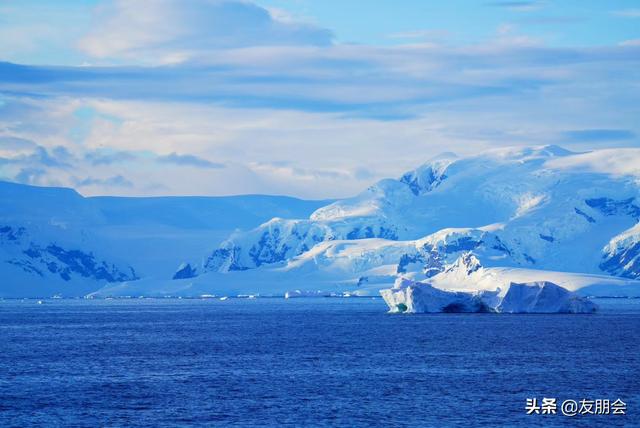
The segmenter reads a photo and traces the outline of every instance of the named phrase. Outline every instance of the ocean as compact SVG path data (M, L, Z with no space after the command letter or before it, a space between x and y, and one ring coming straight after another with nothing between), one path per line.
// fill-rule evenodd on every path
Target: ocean
M87 427L184 426L410 426L415 427L482 426L640 426L640 299L596 299L602 312L592 315L428 314L416 315L388 315L382 299L361 298L265 299L194 300L180 299L89 300L0 300L0 427L60 426ZM626 415L581 415L570 417L560 413L560 403L567 400L619 399L627 403ZM557 414L525 414L527 398L557 398Z

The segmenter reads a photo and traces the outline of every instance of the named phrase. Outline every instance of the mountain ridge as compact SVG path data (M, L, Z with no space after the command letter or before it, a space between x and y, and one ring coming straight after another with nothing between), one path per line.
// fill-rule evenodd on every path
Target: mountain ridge
M139 243L165 233L167 237L159 241L173 257L148 257L136 263L130 262L140 279L128 278L121 283L101 284L100 291L132 295L132 290L153 294L157 291L213 294L221 290L249 292L267 294L293 286L373 293L402 275L418 281L431 278L451 288L453 278L466 287L475 287L474 282L499 282L517 270L528 281L553 280L553 272L571 273L573 279L563 280L568 289L606 284L631 285L640 277L640 171L629 166L637 161L640 166L640 150L614 149L578 153L555 146L496 149L472 156L459 157L449 154L438 156L395 179L382 179L356 196L327 203L321 201L290 203L280 197L269 197L251 206L250 213L257 210L264 220L252 226L241 217L242 208L218 207L218 218L202 212L195 201L188 207L181 205L190 199L176 199L176 206L154 198L94 199L94 207L105 203L109 209L79 211L92 222L113 222L90 233L107 248L116 238L145 250Z
M153 197L149 198L85 197L72 189L53 187L40 187L0 181L0 251L0 276L4 285L0 287L0 297L45 297L49 295L77 296L86 294L110 283L147 277L163 278L171 277L184 258L199 257L212 245L223 240L237 228L252 228L277 215L307 215L328 201L307 201L285 196L245 195L230 197ZM15 240L17 231L22 231L22 241Z
M586 266L586 273L614 272L612 267L602 271L589 254L582 254L582 258L569 261L564 266L551 260L539 261L560 248L566 253L578 240L593 239L591 256L606 247L618 235L633 227L638 220L638 181L629 181L629 177L615 178L608 174L576 172L548 168L548 162L559 157L568 158L584 156L553 145L534 148L496 150L472 157L431 161L395 179L383 179L355 197L343 199L318 210L307 219L274 219L251 231L231 237L218 250L214 250L204 266L205 270L243 270L296 257L323 241L380 238L396 241L427 240L434 246L437 237L449 230L460 229L465 242L458 250L476 250L483 245L488 258L508 257L512 266L532 266L538 264L557 270L579 271ZM621 267L623 275L635 277L640 273ZM528 236L524 246L522 236ZM633 255L627 251L626 257Z

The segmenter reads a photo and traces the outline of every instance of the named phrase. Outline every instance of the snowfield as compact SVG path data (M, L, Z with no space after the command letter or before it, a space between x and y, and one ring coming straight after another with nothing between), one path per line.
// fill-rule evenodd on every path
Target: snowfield
M640 150L617 148L578 154L557 146L495 150L462 159L451 154L439 156L395 179L382 180L352 198L326 203L301 201L290 198L254 200L248 220L241 200L201 211L192 198L166 198L161 207L127 198L97 198L99 203L80 203L67 189L49 200L51 216L41 215L29 223L22 214L34 211L29 197L16 206L5 203L0 210L0 225L13 228L8 233L0 228L1 267L19 287L4 285L0 292L7 294L54 292L66 295L85 293L95 297L122 296L280 295L377 295L382 290L392 288L397 278L426 283L443 292L484 293L509 289L512 283L548 282L582 296L640 296ZM32 259L25 253L32 244L45 253L50 244L65 240L58 247L92 256L93 268L84 275L68 260L60 260L50 253L41 261ZM76 203L71 222L62 214L63 197ZM17 247L11 239L18 227L24 227L29 235ZM114 280L106 280L94 272L102 266ZM21 187L15 194L52 190ZM43 272L43 277L23 267L28 262ZM70 268L70 282L60 278L59 271ZM57 267L54 274L46 266L53 261ZM68 285L74 281L84 284L75 288ZM7 211L14 217L7 221Z
M275 216L307 216L320 206L326 205L327 201L306 201L287 197L254 195L227 197L155 197L145 198L95 197L85 198L71 189L36 187L4 182L0 182L0 297L50 297L55 294L67 297L83 296L107 285L128 281L172 278L184 260L200 259L213 245L217 245L237 229L251 229ZM191 265L198 272L200 261ZM194 273L184 270L181 275L188 276Z

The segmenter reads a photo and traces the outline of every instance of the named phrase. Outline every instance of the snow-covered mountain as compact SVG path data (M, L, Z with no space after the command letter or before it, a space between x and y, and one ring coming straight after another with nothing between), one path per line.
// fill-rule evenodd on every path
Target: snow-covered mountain
M468 158L439 157L397 179L382 180L356 197L339 201L317 210L307 220L274 219L251 231L233 236L212 253L205 263L205 270L226 271L250 269L266 264L290 260L309 251L317 244L335 241L358 241L365 238L380 238L378 257L392 257L387 252L392 251L401 272L407 264L427 265L430 274L443 270L445 265L454 261L462 252L471 251L487 266L505 266L599 274L606 273L631 278L640 276L639 220L640 216L640 150L626 149L601 151L599 155L574 153L556 146L517 150L499 150ZM638 170L614 167L621 163L628 163L629 158L637 159ZM371 254L371 244L367 243L363 248Z
M200 258L212 245L220 242L237 228L250 229L275 216L307 216L327 201L305 201L288 197L255 195L211 198L207 197L123 198L109 197L83 197L71 189L36 187L4 182L0 182L0 297L49 296L56 294L67 296L83 296L107 284L144 278L157 279L171 279L182 260Z
M493 289L515 282L550 281L572 291L590 294L640 294L640 149L610 149L578 154L553 145L521 149L502 149L462 158L446 153L395 179L381 180L357 196L329 203L296 202L296 210L287 202L277 201L267 210L257 202L249 212L275 216L259 225L241 219L236 201L231 209L212 208L211 213L193 207L193 199L80 198L91 203L72 211L84 220L101 226L92 228L93 236L109 242L100 248L122 257L140 279L108 283L92 295L156 295L247 294L280 295L293 290L319 290L336 293L377 294L379 289L389 288L399 276L449 289ZM163 250L145 252L159 239ZM111 257L100 256L108 265ZM224 242L221 233L231 233ZM195 234L188 233L192 224Z
M459 274L459 264L471 255L479 264L463 274L467 286L474 268L490 275L495 283L498 272L540 272L541 278L527 276L528 280L554 279L541 272L560 272L581 274L574 281L582 286L609 283L604 278L611 276L633 279L640 277L640 149L614 149L576 154L555 145L523 149L501 149L462 159L448 154L436 158L396 179L383 179L355 197L338 201L318 209L306 219L275 218L252 230L234 234L207 257L201 269L205 272L228 273L257 270L265 282L273 275L281 281L303 279L314 286L392 283L397 274L418 280ZM227 280L242 276L228 275Z

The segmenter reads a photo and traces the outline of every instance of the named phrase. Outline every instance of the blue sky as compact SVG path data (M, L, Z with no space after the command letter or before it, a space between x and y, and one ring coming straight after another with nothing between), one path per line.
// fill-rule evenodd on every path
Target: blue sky
M516 26L529 35L557 46L575 46L615 44L638 36L638 22L631 19L623 19L624 13L631 14L640 12L640 3L635 0L609 2L603 1L566 0L560 1L473 1L469 0L439 1L409 0L400 1L382 0L374 2L363 0L340 1L336 0L318 1L306 0L262 0L257 3L268 8L280 9L295 17L299 17L332 29L340 43L397 44L420 38L440 40L447 39L460 43L478 43L492 37L498 27L505 24Z
M317 198L349 196L382 177L397 176L445 150L466 154L504 146L559 144L574 150L639 146L640 4L636 1L416 1L196 0L150 0L143 2L118 0L10 1L0 2L0 179L32 184L74 187L83 194L133 195L275 193Z

